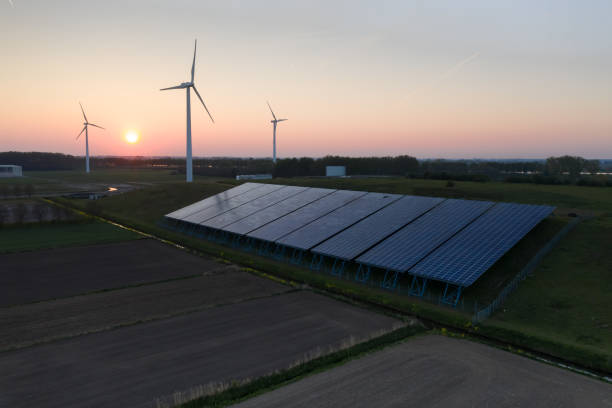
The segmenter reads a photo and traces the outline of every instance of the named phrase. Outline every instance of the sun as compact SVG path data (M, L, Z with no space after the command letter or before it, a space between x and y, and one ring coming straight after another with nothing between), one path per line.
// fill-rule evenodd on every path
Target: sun
M128 143L132 144L137 143L139 139L139 133L133 130L129 130L125 135L125 139Z

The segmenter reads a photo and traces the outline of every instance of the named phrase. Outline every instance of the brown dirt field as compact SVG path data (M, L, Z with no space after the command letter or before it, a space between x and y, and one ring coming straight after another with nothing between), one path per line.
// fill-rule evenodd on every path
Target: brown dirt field
M165 397L206 383L261 376L278 369L286 368L307 353L320 347L337 346L351 336L360 337L397 326L397 320L307 291L297 291L208 309L193 313L7 352L0 353L0 406L13 407L152 407L158 397Z
M235 406L240 408L319 407L379 407L383 408L408 407L540 407L558 408L563 407L612 407L612 385L591 378L491 347L470 341L430 335L418 337L400 344L349 362L342 366L314 375L246 401Z
M291 288L240 270L234 266L226 266L205 276L86 295L0 309L0 352L64 338L101 331L200 310L220 305L224 305L285 292Z
M0 254L0 307L23 304L78 295L91 292L199 275L224 265L213 260L197 256L149 238L126 242L78 247L70 247L24 253Z

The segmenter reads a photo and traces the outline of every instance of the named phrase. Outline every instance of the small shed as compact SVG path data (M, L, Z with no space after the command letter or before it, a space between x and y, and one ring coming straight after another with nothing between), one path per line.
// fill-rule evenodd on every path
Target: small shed
M16 165L0 165L0 178L17 177L22 177L22 166Z
M326 166L326 176L329 177L345 177L346 175L346 167L344 166Z

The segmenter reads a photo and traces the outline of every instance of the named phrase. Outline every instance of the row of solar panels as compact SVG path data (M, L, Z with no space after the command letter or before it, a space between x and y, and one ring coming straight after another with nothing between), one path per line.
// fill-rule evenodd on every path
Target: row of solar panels
M318 254L441 281L465 287L469 286L536 225L553 211L554 207L402 195L252 183L246 183L205 199L166 215L170 219L198 225Z

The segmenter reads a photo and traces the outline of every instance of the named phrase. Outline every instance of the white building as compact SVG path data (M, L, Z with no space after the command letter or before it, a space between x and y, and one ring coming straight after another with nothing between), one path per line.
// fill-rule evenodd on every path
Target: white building
M345 177L346 175L346 167L344 166L326 166L326 176L329 177Z
M236 175L236 180L255 180L268 179L272 179L272 175L270 174L250 174L245 175Z
M21 177L22 175L22 167L17 165L0 165L0 178L17 177Z

